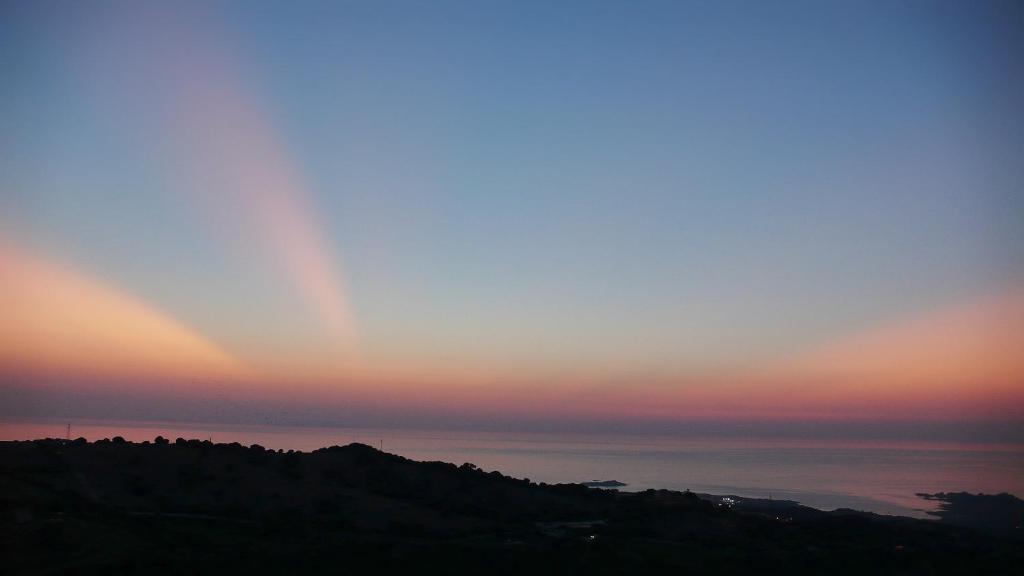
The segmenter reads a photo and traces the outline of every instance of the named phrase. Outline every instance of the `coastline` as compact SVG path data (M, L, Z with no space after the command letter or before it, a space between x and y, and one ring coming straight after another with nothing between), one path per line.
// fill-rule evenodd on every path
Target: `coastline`
M1024 558L1020 534L849 510L823 511L782 500L765 501L667 490L619 491L514 478L470 464L412 460L362 444L332 446L309 452L271 450L259 445L161 438L136 444L117 437L96 442L56 439L0 443L0 533L5 547L16 547L18 562L12 574L83 568L131 573L161 573L160 567L201 572L262 573L286 563L314 573L343 561L362 568L395 561L394 568L426 567L430 572L473 573L487 565L487 558L504 558L541 573L634 568L645 574L674 568L707 572L763 569L766 561L789 573L860 573L869 568L868 559L906 568L906 573L959 573L969 566L977 573L995 573ZM224 565L217 554L227 543L248 548L252 563ZM170 537L177 544L171 549L161 548Z
M151 440L157 436L226 440L277 448L309 451L335 444L362 443L417 460L437 460L455 463L472 462L483 468L554 483L584 482L596 478L615 478L629 484L621 490L667 489L755 498L792 500L823 510L846 508L932 520L939 504L916 497L918 492L1024 493L1024 445L935 442L823 440L780 438L738 438L668 437L655 435L510 433L433 429L422 430L130 421L72 420L72 437L84 436L90 440L120 436L133 441ZM67 422L56 418L0 421L0 439L65 436ZM986 470L986 474L970 476L961 472L966 468Z

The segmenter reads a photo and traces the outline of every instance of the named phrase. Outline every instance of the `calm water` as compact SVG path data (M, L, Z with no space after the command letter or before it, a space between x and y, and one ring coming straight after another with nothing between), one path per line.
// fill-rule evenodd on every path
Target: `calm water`
M211 439L215 442L257 443L269 448L307 450L359 441L417 460L437 460L455 463L471 462L484 469L550 483L613 479L628 483L628 490L656 488L791 499L820 509L848 508L922 517L933 504L917 499L915 492L964 491L990 493L1008 492L1024 497L1024 445L984 444L776 439L690 438L561 434L314 428L139 422L72 421L71 436L94 440L119 435L131 441L151 440L157 436ZM0 423L0 441L66 436L66 422L23 421Z

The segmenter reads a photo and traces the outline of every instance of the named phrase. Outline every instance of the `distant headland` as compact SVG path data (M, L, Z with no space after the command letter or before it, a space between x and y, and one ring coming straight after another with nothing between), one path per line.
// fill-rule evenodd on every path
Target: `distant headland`
M615 480L591 480L593 481L584 482L580 483L584 486L594 488L615 488L624 487L629 484Z

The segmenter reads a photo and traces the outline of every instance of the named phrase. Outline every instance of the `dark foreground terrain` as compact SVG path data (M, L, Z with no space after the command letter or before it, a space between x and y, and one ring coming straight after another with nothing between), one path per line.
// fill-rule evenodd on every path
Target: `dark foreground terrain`
M495 574L779 573L850 574L1024 574L1024 548L1016 532L993 533L947 523L880 516L850 511L823 512L789 503L748 501L729 507L695 494L666 491L623 493L578 485L544 485L481 471L474 466L412 461L357 444L302 453L196 441L130 443L119 440L95 442L54 440L0 443L0 574L348 574L393 572Z

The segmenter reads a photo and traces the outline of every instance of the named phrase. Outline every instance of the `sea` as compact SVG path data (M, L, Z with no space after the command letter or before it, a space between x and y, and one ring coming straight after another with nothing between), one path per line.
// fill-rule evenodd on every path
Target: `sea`
M960 492L995 494L1006 492L1024 498L1024 445L1018 444L786 438L734 438L627 435L474 432L462 431L265 426L164 422L71 420L0 421L0 440L83 437L91 441L119 436L131 441L153 440L157 436L255 444L274 449L310 451L322 447L358 442L415 460L474 464L483 469L538 482L556 483L616 480L627 484L621 490L670 489L722 495L792 500L822 510L848 508L884 514L929 518L937 503L919 498L917 493Z

